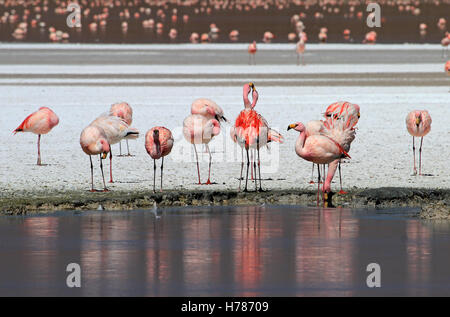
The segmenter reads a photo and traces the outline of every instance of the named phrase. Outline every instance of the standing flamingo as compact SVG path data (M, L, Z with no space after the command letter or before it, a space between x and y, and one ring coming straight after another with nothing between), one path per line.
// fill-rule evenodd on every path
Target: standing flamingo
M110 115L118 117L122 119L130 126L132 123L133 110L129 104L125 102L122 102L118 103L113 103L110 109ZM127 148L128 152L127 156L132 156L130 153L129 148L128 139L126 139ZM119 156L123 156L121 150L121 140L119 143L120 152Z
M40 107L39 110L29 115L25 119L13 132L15 134L18 132L31 132L38 135L38 139L37 143L38 151L37 165L41 166L40 141L42 134L47 134L54 127L59 123L59 118L50 108L46 107Z
M409 113L406 118L406 124L409 134L413 136L413 146L414 168L414 175L417 175L416 163L415 158L415 146L414 137L421 137L420 147L419 152L419 175L422 175L421 170L421 157L423 138L426 135L430 132L432 120L430 115L427 110L414 110Z
M360 109L359 105L350 103L345 101L340 101L332 104L328 106L324 114L325 118L331 118L334 120L342 120L346 121L350 116L352 119L351 124L353 124L352 129L356 125L360 117ZM329 166L329 175L334 176L335 171L335 167L338 166L339 172L340 185L340 189L339 194L347 194L342 188L341 163L341 159L335 164ZM350 148L348 148L347 151L348 152Z
M129 127L127 123L119 117L108 115L102 115L94 120L90 125L96 125L102 128L107 138L109 144L112 145L118 143L123 139L135 139L139 137L139 132L137 129ZM110 183L113 183L112 170L112 153L111 148L109 152L110 156Z
M212 184L210 180L211 171L212 157L208 144L212 139L212 138L220 133L220 121L227 121L223 114L224 114L223 109L210 99L202 98L194 100L191 106L191 115L185 118L183 125L183 133L186 140L192 144L195 150L199 184L201 184L197 150L195 144L204 144L209 155L209 174L206 185Z
M171 131L165 127L157 126L147 131L145 138L145 147L148 153L154 161L154 175L153 190L155 193L156 171L156 160L161 158L161 193L163 186L163 170L164 156L168 155L171 151L173 146L174 140Z
M343 140L354 137L354 130L346 128L341 128L343 123L338 123L338 125L333 125L331 119L327 119L327 124L324 124L325 128L323 134L317 134L306 137L306 127L300 122L289 125L287 129L294 129L300 133L296 143L295 148L297 155L306 160L318 164L328 164L343 157L347 157L350 158L349 154L345 151L341 144ZM318 181L317 204L319 204L320 186L320 168L318 168Z
M255 55L257 50L256 41L253 41L248 47L249 61L249 65L251 65L253 60L253 64L256 65Z
M258 94L253 83L243 85L243 97L245 109L240 112L235 122L235 134L237 143L243 148L245 148L247 156L247 165L246 182L244 191L247 191L248 175L250 162L249 153L249 149L255 149L257 152L258 164L259 180L260 182L259 191L262 191L262 187L260 167L260 148L272 141L283 143L283 138L281 134L269 128L267 121L258 113L253 109L256 105L258 98ZM257 190L257 181L256 164L253 159L253 165L255 172L255 190ZM242 159L241 168L241 175L239 185L239 190L241 187L241 182L244 163ZM252 103L249 102L248 96L252 89Z
M102 160L106 158L108 153L110 150L110 145L108 141L104 130L100 127L96 125L90 125L83 130L80 136L80 144L84 152L88 155L90 159L91 177L91 192L94 192L93 177L93 167L92 160L91 156L99 154L100 158L100 167L102 175L104 187L104 191L108 191L105 182L103 169Z
M312 135L317 134L318 134L322 131L323 127L323 121L319 120L314 120L307 122L305 126L306 132L306 138ZM309 182L310 184L314 184L313 176L314 172L314 167L315 163L312 163L312 169L311 178Z
M302 65L305 65L304 60L304 56L305 46L307 39L306 33L305 32L301 32L299 35L299 40L296 45L297 61L297 65L300 65L300 57L301 55Z

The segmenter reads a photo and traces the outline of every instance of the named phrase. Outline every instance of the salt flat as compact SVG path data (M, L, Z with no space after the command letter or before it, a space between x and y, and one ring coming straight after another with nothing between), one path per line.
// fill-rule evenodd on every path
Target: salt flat
M212 179L216 184L209 186L195 185L197 176L192 146L183 139L181 132L183 119L189 114L190 104L197 97L213 98L224 109L226 117L233 122L242 107L242 84L252 79L252 73L259 74L254 81L260 95L256 109L267 119L272 128L279 130L285 137L284 145L271 144L270 154L265 150L261 152L263 179L263 186L268 189L316 188L308 184L312 165L296 156L294 146L298 132L285 130L291 122L319 119L327 104L340 100L346 100L361 105L361 114L357 134L350 153L353 158L343 165L344 188L372 188L389 186L406 187L450 188L450 172L447 161L450 156L450 132L448 122L450 111L448 78L443 77L443 66L435 60L425 60L415 65L394 63L390 65L388 54L382 63L364 66L343 64L329 65L314 63L305 67L277 66L275 61L271 61L271 66L221 65L164 65L96 65L90 66L25 64L0 66L0 103L2 108L0 139L0 188L2 196L12 196L25 191L43 191L88 190L90 185L89 159L82 151L79 144L80 131L113 103L119 101L128 101L134 109L133 125L143 133L138 140L129 142L133 157L113 157L113 174L116 182L107 186L111 189L129 190L150 189L153 182L153 163L144 148L144 133L152 127L160 124L171 129L176 137L172 154L165 160L164 181L166 189L237 189L240 169L241 151L229 138L230 124L224 124L222 134L209 144L213 153ZM405 117L410 110L428 108L433 120L431 133L423 139L423 172L432 176L412 176L412 137L406 132ZM41 139L41 150L44 166L36 166L36 135L28 133L13 135L13 131L27 115L43 105L51 107L60 116L60 124ZM385 74L408 73L413 80L393 86L383 84ZM319 76L305 86L300 85L302 78L282 79L276 74L303 73ZM358 70L362 74L368 72L377 78L370 85L358 84L359 78L349 76ZM332 85L337 73L349 74L348 84ZM201 156L202 181L206 181L208 156L205 152ZM95 186L101 189L101 175L95 158ZM427 74L429 82L435 73L438 82L421 83L421 73ZM164 77L171 74L185 74L181 79ZM138 73L145 76L139 79L119 76L126 75L133 77ZM112 147L114 156L119 153L118 145ZM110 73L112 77L103 78L99 74ZM57 78L45 78L50 74L59 74ZM109 163L104 163L107 179ZM72 78L73 74L79 74L81 78ZM113 86L107 84L114 81L119 83ZM199 79L198 74L209 75ZM299 84L289 85L295 79ZM142 85L142 81L153 85Z

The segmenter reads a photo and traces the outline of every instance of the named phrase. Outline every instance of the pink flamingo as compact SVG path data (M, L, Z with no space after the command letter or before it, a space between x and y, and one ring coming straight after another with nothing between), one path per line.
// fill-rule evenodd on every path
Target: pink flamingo
M215 102L209 99L204 98L200 98L195 100L194 100L191 106L191 114L196 114L201 115L207 118L208 119L215 119L220 122L223 121L227 121L223 114L224 114L222 108L218 106Z
M421 137L420 147L419 152L419 175L422 175L421 170L421 157L423 138L426 135L430 132L432 120L430 115L427 110L414 110L409 113L406 118L406 124L409 134L413 136L413 146L414 168L414 175L417 175L416 163L415 158L415 146L414 137Z
M324 114L325 118L331 118L334 120L342 120L346 121L350 116L352 119L352 125L353 123L352 129L356 125L360 117L360 109L359 105L350 103L345 101L340 101L332 104L328 106ZM331 177L331 181L334 176L336 165L339 169L340 189L339 194L347 194L342 188L341 163L340 159L336 164L332 164L329 168L329 174ZM350 149L350 143L348 146L347 153Z
M109 144L112 145L118 143L123 139L135 139L139 137L139 132L137 129L129 127L127 123L119 117L108 115L102 115L94 120L90 125L96 125L102 128L107 138ZM110 183L113 183L112 170L112 152L110 147L109 153L110 155Z
M304 60L304 56L305 46L307 39L306 33L305 32L301 32L299 35L299 40L296 45L297 61L297 65L300 65L300 55L302 60L302 65L305 65Z
M335 125L330 118L328 119L324 125L325 128L322 134L312 135L306 138L306 127L300 122L289 125L287 129L294 129L300 133L296 143L295 148L297 155L306 160L318 164L328 164L343 157L350 157L341 144L347 139L354 138L354 130L352 129L345 128L341 120ZM320 188L320 168L318 168L318 181L317 206L319 202Z
M257 151L258 163L258 168L260 184L259 191L262 191L262 187L260 167L260 156L259 149L272 141L283 143L283 138L281 134L269 128L267 121L258 113L253 109L256 105L258 98L258 94L253 83L243 85L243 97L245 109L240 112L235 122L235 134L237 143L242 147L246 149L247 157L247 165L246 182L244 191L247 191L248 175L250 162L249 153L249 149L254 149ZM242 159L241 168L241 175L239 185L239 191L240 189L244 162ZM257 180L256 164L253 159L253 167L255 171L255 179ZM252 91L252 103L250 104L248 97L251 89ZM257 190L257 182L255 180L255 190Z
M255 55L257 51L256 41L253 41L248 47L249 61L249 65L251 65L253 60L253 64L256 65Z
M445 70L449 76L450 74L450 60L446 62L445 66Z
M37 143L38 151L37 165L41 166L40 141L41 135L50 132L52 128L56 126L59 122L59 118L50 108L46 107L40 107L39 110L29 115L25 119L13 132L15 134L18 132L31 132L38 135L38 139Z
M84 152L88 155L90 159L91 177L91 192L94 192L93 177L93 167L92 160L91 156L99 154L100 158L100 167L102 175L104 187L104 191L108 191L107 187L105 182L103 169L102 160L106 158L108 153L110 150L110 145L108 141L104 130L100 127L96 125L90 125L83 130L80 136L80 144Z
M119 102L121 103L113 103L110 109L110 115L118 117L122 119L130 126L131 126L132 122L133 111L131 107L128 103L124 102ZM127 156L132 156L130 153L129 148L128 139L126 139L128 154ZM119 143L120 151L120 152L119 156L123 156L121 150L121 140Z
M173 146L174 140L172 134L170 130L166 128L161 126L157 126L152 128L148 130L145 136L145 147L148 153L154 161L154 175L153 190L155 193L156 171L156 160L161 158L161 193L163 186L163 170L164 156L168 155L171 151Z
M319 134L322 130L324 126L323 125L323 121L319 120L314 120L307 122L305 126L306 132L306 138L312 135ZM312 163L312 169L311 178L309 182L310 184L314 184L313 176L314 172L314 167L315 163Z

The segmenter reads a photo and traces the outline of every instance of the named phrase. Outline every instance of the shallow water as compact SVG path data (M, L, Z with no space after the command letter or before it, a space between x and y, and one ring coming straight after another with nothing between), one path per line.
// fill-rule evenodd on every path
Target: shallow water
M291 206L258 206L254 207L199 207L157 210L157 218L152 211L110 212L100 211L79 213L63 212L48 216L18 217L0 217L0 295L58 295L111 296L115 295L182 296L273 296L398 295L450 295L450 223L426 222L412 216L419 210L412 209L380 210L320 209ZM78 263L81 267L81 288L68 288L66 266L70 263ZM381 288L368 288L366 282L369 273L365 270L369 263L378 263L381 268Z

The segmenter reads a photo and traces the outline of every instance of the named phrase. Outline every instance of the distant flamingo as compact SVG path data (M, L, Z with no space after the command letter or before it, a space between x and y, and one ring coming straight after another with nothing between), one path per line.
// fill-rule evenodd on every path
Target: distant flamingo
M110 115L112 115L121 118L130 126L132 123L132 119L133 111L131 107L128 103L124 102L119 102L121 103L116 103L111 105L110 111ZM131 156L129 149L128 140L127 138L126 140L128 155L126 156ZM120 156L122 156L121 147L121 140L119 143L120 151L119 157Z
M283 138L281 134L269 128L267 121L253 109L256 105L258 98L258 94L253 83L243 85L243 97L245 109L240 112L235 122L235 130L236 140L239 145L246 150L247 156L247 165L246 182L244 191L247 191L248 175L250 162L249 153L249 149L256 149L258 160L258 167L260 186L258 191L262 191L262 187L260 167L260 156L259 149L272 141L283 143ZM243 167L244 164L242 159L241 168L241 175L239 185L239 190L241 187L241 183ZM252 103L250 104L248 97L251 89L252 91ZM256 171L256 164L253 159L253 164L255 171L256 180L258 179ZM257 180L255 182L255 190L257 190Z
M350 158L349 154L345 151L341 144L345 140L354 137L354 130L346 128L343 128L343 120L334 125L330 117L324 125L325 129L323 133L306 137L306 127L300 122L295 123L288 126L288 130L293 129L301 133L296 143L295 148L297 155L306 160L318 164L328 164L343 157L347 157ZM320 170L318 167L318 181L317 204L319 204L320 186Z
M123 139L135 139L139 137L139 132L137 129L129 127L127 123L119 117L108 115L102 115L94 120L90 125L96 125L102 128L107 138L109 144L112 145L118 143ZM112 170L112 152L110 147L109 154L110 152L110 183L113 183Z
M414 168L414 175L417 175L416 163L415 158L415 146L414 137L421 137L420 147L419 152L419 175L422 175L421 170L421 157L423 138L426 135L430 132L432 120L430 115L427 110L414 110L409 113L406 118L406 124L409 134L413 136L413 146Z
M59 119L57 115L53 111L47 107L40 107L39 110L29 115L13 132L15 134L18 132L31 132L38 135L38 139L37 143L38 151L37 165L41 166L40 143L40 139L42 134L47 134L54 127L59 123Z
M90 125L81 132L80 138L80 144L84 152L89 155L90 160L91 174L91 192L94 192L93 177L93 167L91 155L95 155L99 154L100 158L100 167L102 175L104 187L104 191L108 191L105 182L103 169L102 160L106 158L108 153L110 150L110 146L107 140L107 136L102 128L96 125Z
M153 190L155 193L156 171L156 160L161 158L161 193L163 186L163 169L164 157L170 153L173 146L174 140L172 134L170 130L164 127L158 126L148 130L145 136L145 147L149 155L153 158L154 162L154 175Z
M305 65L304 60L304 56L305 46L307 39L306 34L305 32L301 32L299 35L299 40L296 45L297 59L297 65L300 65L300 55L302 60L302 65Z
M256 65L255 55L257 50L256 41L253 41L248 47L249 61L249 65L251 65L253 60L253 64Z

